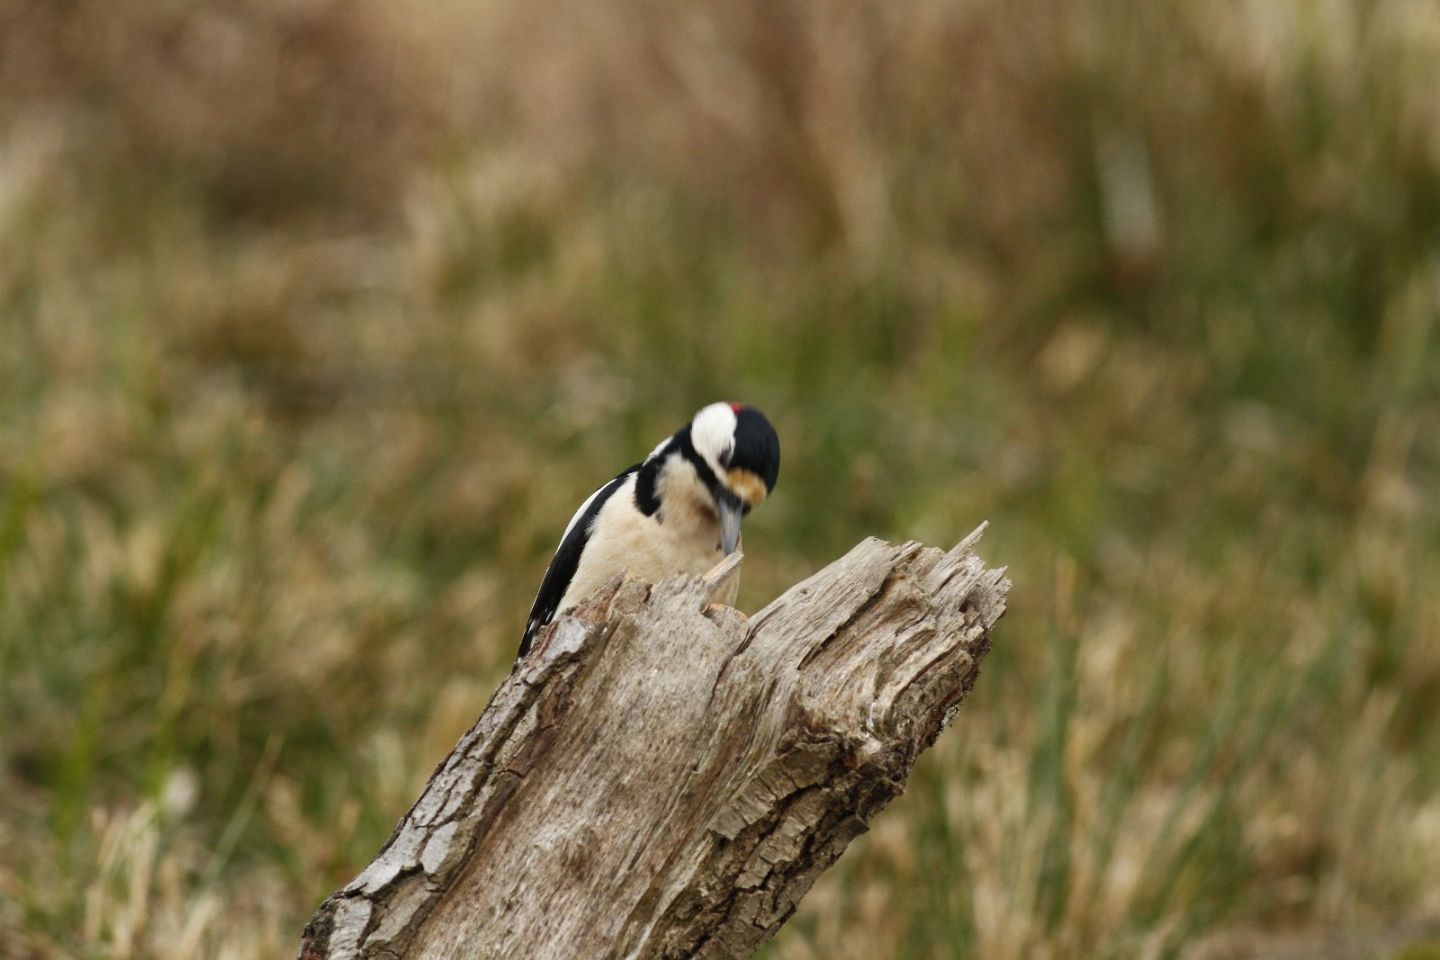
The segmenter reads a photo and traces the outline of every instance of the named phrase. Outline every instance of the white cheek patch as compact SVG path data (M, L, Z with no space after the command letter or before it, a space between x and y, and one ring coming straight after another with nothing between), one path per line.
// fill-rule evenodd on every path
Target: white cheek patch
M697 413L691 424L691 440L695 448L717 474L721 473L720 459L733 445L737 419L736 413L728 403L719 402L707 406Z
M762 478L752 471L742 468L735 468L728 471L726 475L726 483L730 490L740 497L743 501L753 507L764 501L769 493Z

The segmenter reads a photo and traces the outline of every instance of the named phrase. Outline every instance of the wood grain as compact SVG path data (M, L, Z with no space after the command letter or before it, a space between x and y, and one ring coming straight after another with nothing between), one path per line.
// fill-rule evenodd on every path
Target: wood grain
M887 802L901 791L917 755L933 742L973 684L1010 585L1002 570L988 570L972 551L983 527L948 553L913 542L896 546L870 538L748 619L731 607L741 562L736 554L702 578L678 578L651 585L619 578L543 632L428 784L371 865L323 903L303 934L301 958L620 957L633 958L747 958L784 923L811 885Z

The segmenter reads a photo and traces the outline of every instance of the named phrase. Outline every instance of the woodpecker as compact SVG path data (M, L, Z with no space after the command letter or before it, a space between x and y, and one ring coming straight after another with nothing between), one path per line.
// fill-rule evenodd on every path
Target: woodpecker
M661 443L644 459L601 486L585 500L568 524L535 599L517 657L525 657L539 630L556 616L579 603L610 577L626 571L652 582L677 574L701 574L739 547L741 520L774 489L780 467L780 446L775 430L759 410L742 404L718 402L703 407L690 422Z

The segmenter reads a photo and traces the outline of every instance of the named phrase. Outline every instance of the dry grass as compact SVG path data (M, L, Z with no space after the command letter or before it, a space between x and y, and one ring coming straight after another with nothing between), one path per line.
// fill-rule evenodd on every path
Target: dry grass
M1439 17L1428 0L1112 5L1093 0L914 0L869 6L750 2L701 11L641 0L614 5L309 2L57 4L22 1L0 7L0 838L0 957L266 957L286 955L316 901L364 863L509 664L534 585L574 502L707 400L745 397L773 414L787 447L778 496L752 519L743 606L753 609L866 534L948 543L988 517L987 557L1012 568L1014 604L976 694L898 802L814 890L769 957L1179 957L1212 932L1383 928L1440 914L1440 329Z

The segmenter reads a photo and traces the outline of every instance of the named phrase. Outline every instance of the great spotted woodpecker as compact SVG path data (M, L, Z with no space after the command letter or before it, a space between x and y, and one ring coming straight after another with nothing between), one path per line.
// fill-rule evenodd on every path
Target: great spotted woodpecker
M657 446L645 460L624 471L591 494L571 519L537 593L517 656L525 657L539 630L561 612L573 607L613 575L626 571L652 582L677 574L701 574L739 547L741 520L773 490L779 473L780 449L776 432L760 410L740 404L714 403L702 408L689 423Z

